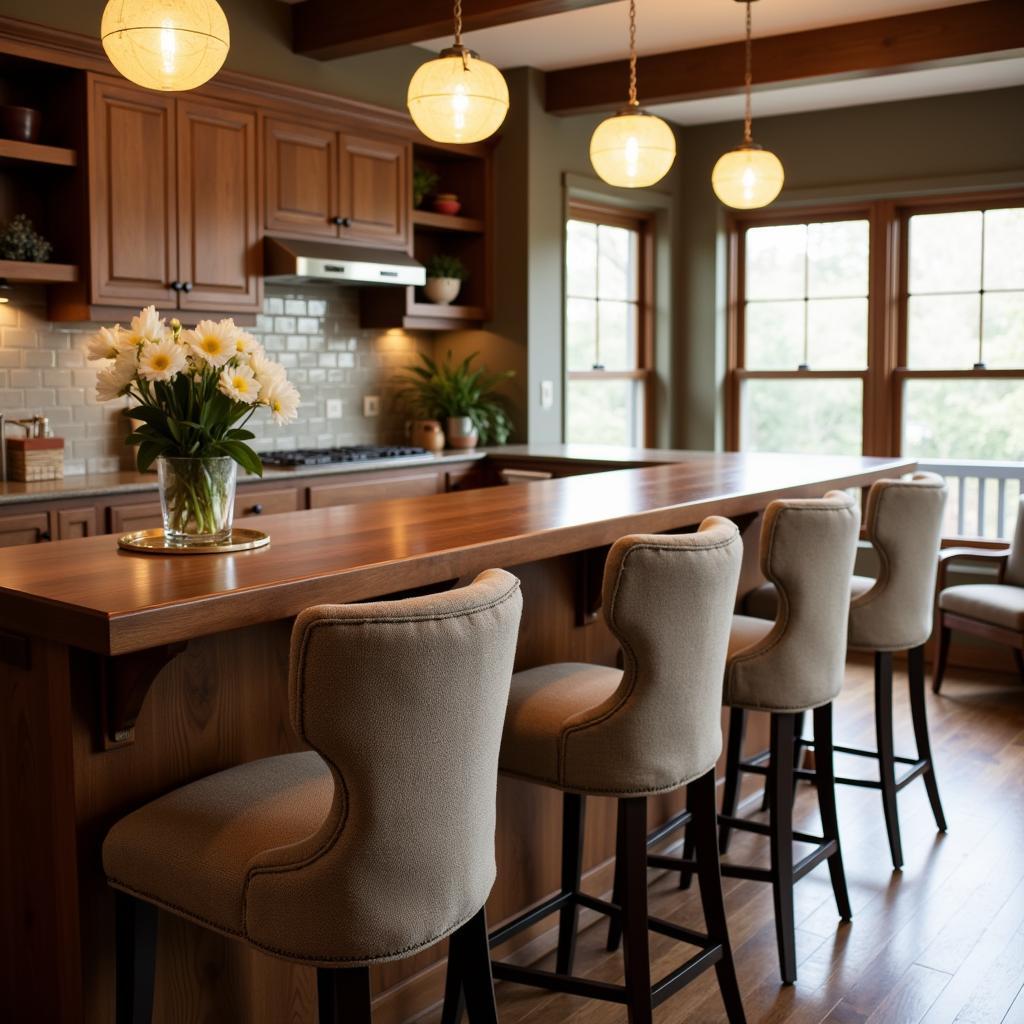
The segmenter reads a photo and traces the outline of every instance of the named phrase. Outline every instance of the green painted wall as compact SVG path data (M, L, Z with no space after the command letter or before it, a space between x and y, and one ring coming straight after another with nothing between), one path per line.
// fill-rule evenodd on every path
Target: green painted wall
M398 109L404 109L407 83L414 70L428 56L424 50L409 45L326 63L297 55L291 51L291 13L288 5L276 0L219 0L228 18L232 34L231 47L226 66L233 70ZM97 36L105 0L2 0L0 14L88 35Z
M1024 106L1024 87L769 118L755 117L754 137L781 157L788 177L778 207L797 199L822 201L949 191L956 188L995 186L1024 180L1024 132L1020 131ZM678 397L675 442L682 447L720 448L723 438L723 384L725 369L725 214L710 188L710 173L719 155L740 141L738 123L683 129L677 214L685 241L677 273L684 306L681 357L675 370L675 391Z

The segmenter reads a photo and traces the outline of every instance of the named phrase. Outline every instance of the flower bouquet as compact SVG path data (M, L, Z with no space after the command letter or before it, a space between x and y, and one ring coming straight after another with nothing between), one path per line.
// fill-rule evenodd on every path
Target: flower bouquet
M257 340L229 320L202 321L192 330L184 330L178 320L165 321L151 305L132 318L130 328L103 328L89 341L88 358L107 361L97 376L97 398L103 402L127 395L131 403L123 414L142 423L127 437L127 444L138 444L137 465L141 472L157 462L165 536L169 543L183 545L217 543L227 538L231 530L237 464L254 475L262 475L262 464L256 452L246 443L256 436L245 426L258 408L266 407L275 423L284 424L296 419L300 396L281 365L268 358Z

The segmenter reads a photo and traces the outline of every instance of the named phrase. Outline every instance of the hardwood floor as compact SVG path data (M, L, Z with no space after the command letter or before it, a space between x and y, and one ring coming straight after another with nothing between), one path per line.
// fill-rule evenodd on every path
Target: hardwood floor
M1024 1024L1024 689L1018 676L951 672L939 698L928 693L933 752L949 826L948 835L937 834L923 785L915 781L899 798L906 864L902 872L892 872L878 792L840 786L839 809L843 846L854 916L852 924L840 924L824 864L797 885L795 890L799 980L792 988L779 984L770 886L750 881L724 880L730 928L748 1022L761 1024ZM499 983L497 990L501 1024L622 1024L627 1018L621 1007ZM836 708L836 742L874 742L871 667L860 661L849 664L846 686ZM726 1020L712 971L654 1012L657 1024L717 1024ZM694 927L703 926L696 893L678 891L675 877L651 872L651 913ZM577 973L614 982L621 978L621 958L604 952L604 921L583 930L577 951ZM895 679L897 752L914 751L902 665ZM657 978L682 961L689 949L652 935L652 974ZM767 841L737 833L729 857L767 864ZM816 801L810 785L800 785L795 812L796 827L818 828ZM844 773L863 773L871 762L838 755ZM421 1018L421 1024L437 1024L439 1011ZM553 970L553 954L540 962Z

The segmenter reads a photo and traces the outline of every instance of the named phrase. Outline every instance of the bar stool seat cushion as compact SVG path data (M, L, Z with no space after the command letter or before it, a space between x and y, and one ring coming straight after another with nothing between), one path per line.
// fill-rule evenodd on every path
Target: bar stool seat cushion
M313 836L329 817L335 787L329 767L317 753L311 751L267 758L234 767L202 779L171 792L123 818L111 830L103 846L103 864L111 884L220 931L244 938L247 883L253 860L265 852L294 844Z
M565 755L564 740L574 723L591 720L593 711L612 697L622 681L622 671L614 668L578 663L562 663L547 665L513 674L499 761L500 771L559 788L565 785L563 766ZM577 763L574 774L586 773L587 765Z
M761 619L775 620L777 614L778 606L778 594L775 585L770 582L766 582L752 590L745 595L742 604L745 615ZM851 579L850 593L852 601L871 590L876 581L872 578L854 575Z
M943 590L939 599L940 608L951 613L1012 630L1024 632L1024 587L1002 584L970 584L951 587Z
M762 618L743 615L734 615L730 632L727 658L731 658L740 651L762 640L771 630L773 626L773 621Z

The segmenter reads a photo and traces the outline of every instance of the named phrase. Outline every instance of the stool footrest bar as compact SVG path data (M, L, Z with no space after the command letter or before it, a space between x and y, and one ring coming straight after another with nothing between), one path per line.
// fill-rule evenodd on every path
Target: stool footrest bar
M538 921L561 909L565 905L574 899L575 894L571 892L563 892L557 894L492 932L489 937L489 944L492 948L508 940Z

